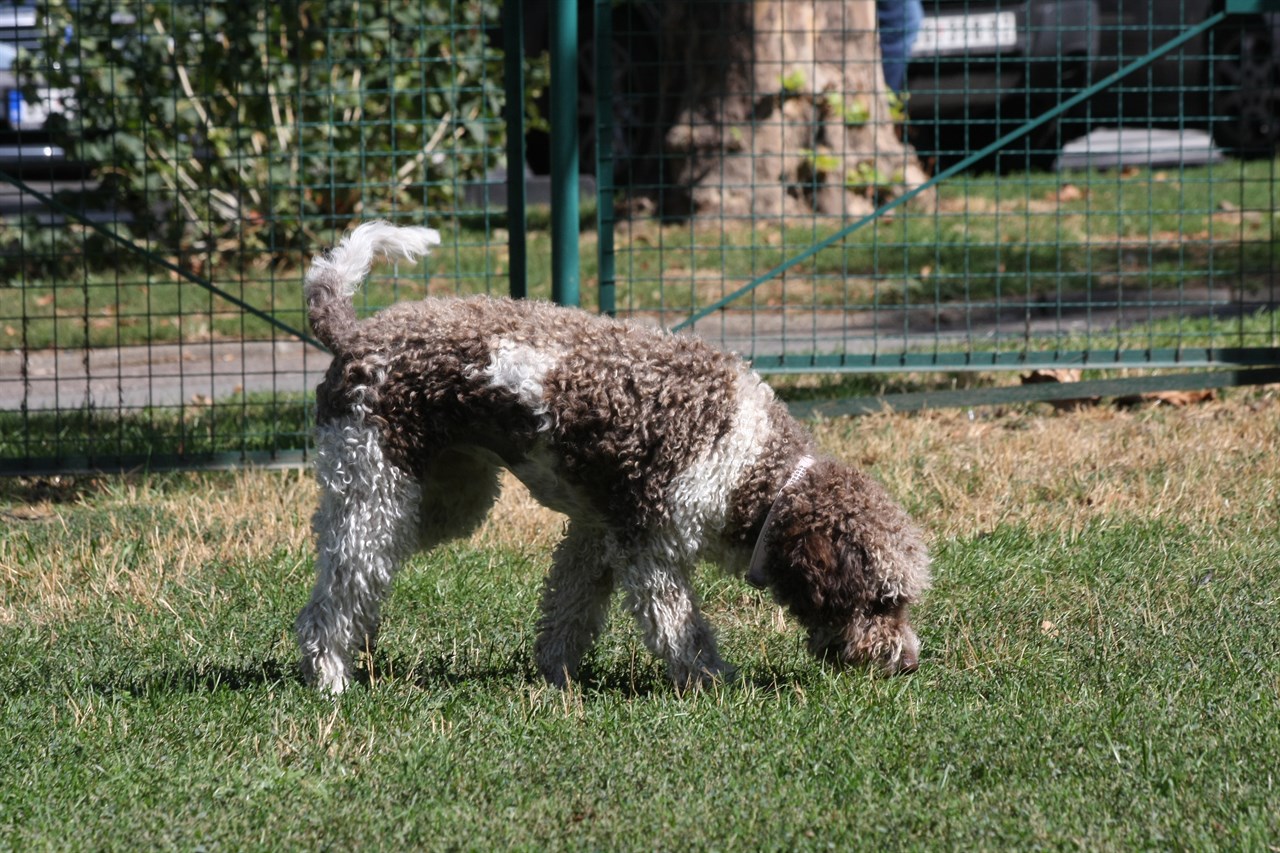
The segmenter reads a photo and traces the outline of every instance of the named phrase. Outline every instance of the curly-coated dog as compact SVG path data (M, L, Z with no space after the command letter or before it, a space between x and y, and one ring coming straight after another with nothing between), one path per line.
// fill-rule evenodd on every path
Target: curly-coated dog
M690 582L696 563L707 558L769 592L807 628L810 652L839 663L871 663L890 673L916 669L920 644L908 621L908 608L929 585L929 558L919 530L881 486L859 471L815 451L813 440L743 361L695 339L544 303L493 298L444 298L397 304L361 322L353 311L352 298L377 255L414 260L440 242L436 231L372 222L359 227L309 269L304 286L312 328L335 356L317 393L316 453L321 500L313 522L318 548L316 585L297 622L304 674L310 682L337 694L351 683L351 655L375 641L381 605L398 568L410 553L474 531L496 498L501 467L511 471L541 503L570 517L544 586L535 647L537 666L548 681L560 686L577 677L580 661L602 629L613 589L620 585L649 650L664 659L677 686L695 685L728 673Z

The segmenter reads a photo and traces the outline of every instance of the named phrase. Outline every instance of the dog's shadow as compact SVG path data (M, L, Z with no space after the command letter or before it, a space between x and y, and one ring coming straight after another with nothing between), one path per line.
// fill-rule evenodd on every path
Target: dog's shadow
M546 684L531 661L514 654L505 660L461 663L446 659L426 660L375 654L374 659L361 661L352 676L357 689L369 689L388 681L408 683L425 692L463 688L496 690L520 684L538 688ZM193 663L185 667L157 670L118 680L102 679L93 683L94 691L106 695L125 695L137 698L165 694L201 694L221 691L246 692L274 686L287 687L304 684L297 662L266 658L234 664ZM582 674L573 687L585 695L609 695L625 700L642 699L657 695L692 692L674 688L657 662L646 662L640 666L585 661ZM767 667L736 675L707 689L731 691L744 690L782 694L805 682L802 674L782 667Z
M428 660L375 654L372 669L368 659L363 660L355 675L356 683L365 685L389 677L397 681L406 681L425 691L437 690L443 687L487 687L498 690L520 684L532 688L547 688L547 683L537 670L532 657L519 650L481 662L439 658ZM607 659L589 654L583 662L582 672L572 687L584 695L606 695L626 700L681 693L698 692L677 689L666 676L663 664L656 659ZM750 690L762 693L785 693L806 682L804 674L783 666L767 665L739 672L725 681L709 686L706 690Z
M187 694L213 693L222 690L237 692L254 690L273 685L282 685L301 680L297 667L291 662L286 664L274 659L268 658L235 664L192 663L185 667L153 670L130 678L96 680L93 684L94 690L105 695L125 695L137 698L170 693Z

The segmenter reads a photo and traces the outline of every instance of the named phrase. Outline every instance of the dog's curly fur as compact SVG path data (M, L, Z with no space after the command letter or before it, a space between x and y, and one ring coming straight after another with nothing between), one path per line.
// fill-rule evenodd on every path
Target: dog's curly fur
M497 496L499 468L510 469L539 501L570 517L543 590L535 653L541 674L558 686L576 677L581 659L602 628L612 590L621 585L648 647L666 661L671 679L683 687L727 673L689 580L697 560L709 558L741 576L758 539L761 553L749 579L768 587L808 630L810 651L837 662L872 663L889 673L917 668L919 644L906 612L929 585L929 559L919 530L874 480L834 459L821 457L797 470L797 460L816 455L811 438L744 363L697 340L549 304L482 297L438 299L396 305L358 322L351 299L378 254L413 260L440 242L435 231L374 222L361 225L330 253L316 258L306 278L306 297L313 330L335 356L318 391L317 466L322 498L314 522L318 548L316 586L297 622L305 676L324 689L340 693L351 679L351 654L376 640L380 605L399 565L413 552L471 532Z

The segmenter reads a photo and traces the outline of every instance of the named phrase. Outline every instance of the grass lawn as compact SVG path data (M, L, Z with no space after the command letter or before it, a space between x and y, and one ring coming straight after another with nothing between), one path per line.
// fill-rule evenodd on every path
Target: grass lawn
M416 558L398 580L364 682L335 702L304 689L295 675L291 621L308 593L312 559L308 527L316 490L305 472L192 473L96 479L0 480L0 848L588 848L592 849L1165 848L1274 849L1280 841L1280 455L1280 394L1264 388L1192 408L1054 412L1046 406L831 420L814 425L823 447L874 472L928 528L935 556L935 587L914 618L925 645L918 674L893 679L824 669L802 653L800 631L758 592L708 569L697 583L739 682L678 696L617 611L578 685L563 693L539 684L530 659L538 587L561 521L513 488L477 537Z

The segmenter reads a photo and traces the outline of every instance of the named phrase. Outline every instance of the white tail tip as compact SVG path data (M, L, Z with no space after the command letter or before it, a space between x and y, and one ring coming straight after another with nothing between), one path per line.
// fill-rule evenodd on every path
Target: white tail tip
M307 282L337 279L339 294L350 298L368 275L376 256L401 259L412 263L442 242L439 232L432 228L394 225L385 221L376 220L362 224L345 236L331 252L315 257L307 276Z
M399 257L411 262L428 253L442 242L438 230L424 227L396 226L380 219L361 224L344 239L343 243L351 246L359 251L367 246L369 250L391 257Z

